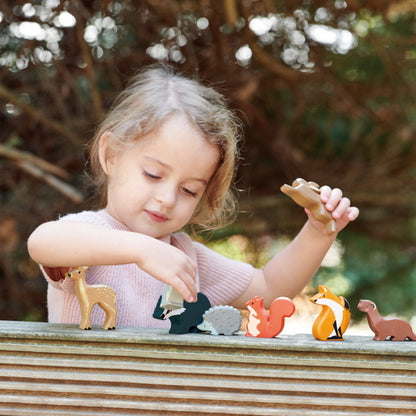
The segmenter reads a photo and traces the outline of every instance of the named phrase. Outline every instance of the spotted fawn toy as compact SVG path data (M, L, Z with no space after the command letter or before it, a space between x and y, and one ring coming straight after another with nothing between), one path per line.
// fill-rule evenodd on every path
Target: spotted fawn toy
M295 310L295 306L292 300L286 297L281 297L277 298L271 303L269 312L266 311L263 305L264 298L256 296L254 298L245 303L249 313L248 318L246 336L268 338L272 338L279 334L283 329L285 322L285 317L289 317L292 316Z
M240 312L234 307L227 305L218 305L207 310L202 317L203 321L196 327L202 331L207 332L213 335L231 335L240 330L242 320Z
M413 331L409 323L400 318L390 317L381 317L378 311L376 304L370 300L365 300L361 299L357 306L359 310L366 313L369 326L375 335L373 339L377 341L383 341L387 339L394 341L404 341L408 339L412 341L416 341L416 335Z
M314 337L319 340L343 340L343 336L349 324L351 315L350 306L348 302L344 297L334 295L326 286L320 285L319 288L319 292L310 299L311 302L322 306L322 310L313 323L312 332Z
M320 186L314 182L308 182L301 178L297 178L292 184L292 186L286 184L281 187L281 191L290 197L299 205L310 210L315 218L326 225L328 234L332 234L337 231L337 226L332 216L327 210L320 197Z
M88 266L74 268L65 275L75 281L77 297L80 305L81 317L81 322L79 326L82 329L87 330L91 330L91 324L90 317L93 306L97 304L106 312L106 319L102 326L103 329L108 330L116 329L116 317L117 313L116 302L116 293L114 289L104 285L87 285L85 278L85 273L88 268Z

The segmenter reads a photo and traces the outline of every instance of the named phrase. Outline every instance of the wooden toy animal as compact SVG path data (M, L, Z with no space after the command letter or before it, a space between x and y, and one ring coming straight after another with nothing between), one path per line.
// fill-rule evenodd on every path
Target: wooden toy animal
M310 210L315 218L325 224L327 229L328 234L332 234L337 231L337 227L336 223L332 217L331 213L328 212L320 197L320 186L314 182L308 182L301 178L297 178L292 184L292 186L285 184L280 188L282 192L290 197L299 205Z
M184 300L181 294L174 288L172 286L166 285L164 290L162 294L161 305L160 305L163 309L167 309L171 310L175 309L179 309L183 307L183 300Z
M245 304L249 312L248 317L246 336L256 337L271 338L279 334L283 329L286 317L292 316L295 310L295 306L292 300L286 297L278 297L271 303L269 312L266 311L263 305L264 298L256 296Z
M103 329L108 330L116 329L116 317L117 313L116 302L116 294L115 290L105 285L87 285L85 278L85 273L88 268L89 267L85 266L72 269L65 275L75 281L77 297L80 305L81 317L81 322L79 326L81 329L90 330L91 328L91 323L90 318L92 309L95 304L97 304L106 312L106 319L102 326Z
M236 332L240 329L242 320L240 312L235 308L231 306L227 305L221 305L212 307L205 312L203 316L203 321L196 327L202 331L211 333L213 335L231 335Z
M313 323L312 332L314 337L319 340L343 340L343 336L349 324L351 315L349 302L343 297L334 295L325 285L319 285L319 292L310 299L311 302L322 306L322 310Z
M160 296L157 304L153 313L153 318L161 320L169 319L171 323L171 327L168 333L181 334L192 332L200 332L197 327L202 321L202 317L205 311L209 309L211 305L207 297L201 293L197 293L197 302L189 303L184 300L182 308L170 310L171 309L165 309L161 307L162 296Z
M383 341L388 338L394 341L405 341L407 338L412 341L416 341L416 335L413 331L409 323L400 318L390 317L381 317L378 311L376 304L370 300L365 300L361 299L357 306L359 310L366 313L369 326L375 335L373 339L377 341Z

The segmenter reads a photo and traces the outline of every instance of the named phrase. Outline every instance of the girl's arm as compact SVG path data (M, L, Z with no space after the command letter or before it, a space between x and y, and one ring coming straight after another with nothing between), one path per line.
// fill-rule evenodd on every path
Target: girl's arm
M33 260L44 266L53 267L65 267L111 265L136 263L139 267L156 278L176 288L188 302L194 301L197 292L195 283L196 273L196 266L190 258L177 248L151 237L142 234L126 231L110 229L102 226L82 222L62 221L55 221L42 224L32 233L28 240L28 251Z
M299 294L318 270L323 259L336 237L336 233L328 236L325 225L316 220L307 209L308 220L302 229L293 241L267 263L263 270L255 269L252 280L245 292L232 303L234 307L245 308L245 302L257 295L264 297L265 308L269 305L272 300L279 296L286 296L292 298ZM359 216L359 210L355 207L351 207L349 199L342 197L342 192L338 189L331 189L324 185L321 189L321 198L337 224L338 233L350 222L354 220Z

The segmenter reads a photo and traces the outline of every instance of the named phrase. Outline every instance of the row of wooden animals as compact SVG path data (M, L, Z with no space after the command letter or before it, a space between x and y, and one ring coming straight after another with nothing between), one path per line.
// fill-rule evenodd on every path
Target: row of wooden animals
M93 306L97 303L106 311L107 318L103 325L103 329L115 329L115 324L116 308L115 304L116 298L116 293L112 288L100 285L94 289L87 285L85 279L85 272L88 267L84 266L70 271L66 276L76 280L76 291L81 309L81 322L80 327L84 329L91 329L90 314ZM290 197L299 205L310 210L317 219L326 224L328 233L332 233L336 232L336 224L331 215L326 209L320 198L320 186L314 182L308 182L301 178L297 178L290 186L286 184L281 187L281 191ZM178 315L182 310L182 297L176 292L169 288L162 296L161 305L164 309L170 310L169 316ZM163 319L168 319L168 315L165 314ZM188 304L188 309L192 307Z
M160 296L153 314L154 319L169 319L171 324L170 333L180 334L192 332L205 332L215 335L232 335L240 330L242 320L240 312L236 308L226 305L221 305L212 307L207 297L203 293L198 293L197 301L193 303L186 302L168 287L166 292ZM320 285L318 293L311 297L310 301L323 307L312 325L312 335L319 340L342 340L350 321L351 312L349 303L344 297L333 294L326 286ZM115 324L117 312L116 305L116 293L112 288L102 285L87 285L85 278L86 267L78 267L65 275L75 280L77 296L80 304L81 314L80 329L91 329L90 314L94 305L99 304L107 314L102 329L115 329ZM284 329L285 319L293 315L295 311L295 305L291 299L284 297L279 297L271 303L270 310L266 311L263 305L263 298L256 296L246 303L248 314L247 331L245 335L253 337L274 338ZM374 340L381 341L388 339L396 341L403 341L408 339L416 342L416 336L408 322L398 318L389 317L383 318L379 315L376 304L369 300L361 300L357 306L359 310L366 313L370 329L375 333Z

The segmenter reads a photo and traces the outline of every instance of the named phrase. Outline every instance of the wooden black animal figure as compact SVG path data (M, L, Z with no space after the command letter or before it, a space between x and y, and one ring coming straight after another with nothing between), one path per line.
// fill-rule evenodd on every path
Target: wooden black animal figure
M183 307L178 309L171 310L160 307L162 296L160 296L158 302L154 311L153 316L155 319L164 320L169 319L171 323L171 327L168 333L179 334L202 332L196 327L203 321L202 317L205 311L209 309L211 305L207 297L201 293L197 293L197 302L189 303L183 300Z

